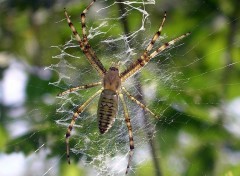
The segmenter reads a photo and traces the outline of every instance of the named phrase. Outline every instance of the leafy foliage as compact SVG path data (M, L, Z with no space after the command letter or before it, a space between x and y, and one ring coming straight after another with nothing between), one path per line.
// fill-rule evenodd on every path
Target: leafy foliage
M152 61L147 68L142 70L140 77L140 82L143 86L156 85L156 96L153 100L149 101L150 107L161 114L162 119L157 122L155 139L159 153L155 157L159 158L162 175L226 175L230 172L234 175L239 175L240 171L238 167L240 160L235 158L235 162L231 162L231 156L239 154L240 144L239 129L234 131L234 122L239 125L239 116L230 112L232 103L239 100L239 93L240 53L239 46L240 36L239 25L240 13L238 9L239 5L239 0L229 1L182 1L173 3L166 1L156 2L156 5L149 5L145 7L151 16L146 22L145 31L131 43L137 44L136 52L141 53L146 45L142 46L146 40L151 38L160 23L164 10L168 12L167 22L164 27L162 43L190 30L192 34L184 42L169 50ZM26 96L24 104L7 105L1 100L0 151L6 153L23 152L26 156L43 148L50 150L48 157L52 158L57 157L61 158L59 165L65 174L68 169L65 165L65 126L56 123L59 119L63 120L63 115L55 112L61 104L55 97L63 89L97 80L96 74L92 71L87 61L70 58L66 59L71 69L66 69L66 63L60 65L57 59L52 58L60 53L65 44L70 38L71 33L64 19L63 7L67 7L76 25L80 27L78 23L80 13L89 2L72 2L68 4L62 4L58 1L46 2L40 4L36 2L20 1L16 4L4 0L0 5L0 34L1 38L0 53L10 53L25 65L24 70L28 76L28 81L26 85ZM103 31L108 31L108 34L102 34L91 39L91 43L104 63L107 67L114 58L114 53L121 50L117 46L99 42L104 40L108 37L117 38L123 31L121 21L110 21L112 26L111 30L103 26ZM48 67L52 64L57 64L63 73L71 77L71 82L60 82L57 87L49 84L59 80L59 73L54 71L44 71L44 67ZM128 17L130 31L136 31L140 25L141 14L133 11ZM17 121L27 123L27 131L17 136L13 136L9 126ZM155 172L150 160L136 168L136 174L146 173L145 175ZM65 51L76 56L83 55L77 47L68 47ZM104 17L119 16L119 11L114 5ZM0 75L2 80L9 65L0 62ZM87 27L101 25L100 21L94 21L90 14ZM97 128L89 129L84 128L85 121L82 125L85 132L91 134ZM76 162L85 157L81 154L72 156ZM80 94L85 98L91 95L92 91L84 91ZM25 113L17 115L12 115L16 110L23 108ZM113 3L113 1L99 2L104 7ZM84 101L75 97L75 104ZM81 141L77 141L78 145L82 147ZM84 80L78 80L84 75ZM71 105L65 105L72 110ZM95 152L90 154L95 157ZM57 45L60 47L50 48ZM89 136L95 138L100 136Z

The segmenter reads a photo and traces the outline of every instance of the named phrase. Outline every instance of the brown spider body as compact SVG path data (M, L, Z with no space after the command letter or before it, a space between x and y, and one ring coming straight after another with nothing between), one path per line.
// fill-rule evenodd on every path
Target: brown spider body
M103 134L107 132L111 127L115 120L118 109L118 98L120 98L123 109L126 125L128 129L129 139L129 148L130 146L128 162L125 174L127 174L130 167L130 163L132 159L134 148L134 143L131 122L126 103L124 99L123 93L131 100L144 110L148 112L158 119L159 117L152 112L148 107L139 101L128 92L121 84L140 70L153 58L166 49L173 45L178 41L189 35L190 33L184 34L164 44L154 51L150 53L156 40L158 39L161 34L162 29L166 18L166 11L165 13L160 27L153 37L151 41L146 48L143 54L136 60L126 68L123 72L119 73L118 64L113 64L108 71L105 68L95 53L88 41L86 26L85 22L86 14L90 8L97 0L92 0L92 1L81 14L82 34L82 39L80 36L74 26L65 9L65 14L68 24L71 29L73 34L78 42L81 50L82 50L89 62L95 69L103 80L102 82L92 83L86 85L74 87L59 94L61 96L83 89L86 89L97 86L102 85L102 88L86 100L82 105L78 107L75 113L73 114L71 122L67 128L66 137L66 147L68 162L70 165L70 154L69 139L71 132L78 117L91 102L95 98L100 94L100 99L99 99L97 115L98 119L100 133Z
M115 120L118 109L118 92L121 84L121 80L119 76L119 72L117 67L110 67L110 68L106 74L104 76L103 81L103 85L104 89L101 94L100 97L98 106L98 110L97 114L99 126L100 133L103 134L107 132L112 126Z

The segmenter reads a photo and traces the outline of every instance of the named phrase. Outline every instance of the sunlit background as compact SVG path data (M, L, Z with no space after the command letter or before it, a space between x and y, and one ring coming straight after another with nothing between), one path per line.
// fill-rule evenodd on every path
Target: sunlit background
M90 42L98 55L107 67L116 58L126 64L141 54L160 25L164 12L167 11L167 19L162 34L162 44L190 30L192 34L164 54L157 57L136 79L128 82L127 86L133 94L149 104L149 108L161 115L161 121L154 120L141 129L144 130L155 127L155 133L150 133L151 137L142 137L137 128L134 134L136 141L136 150L129 175L186 176L211 175L240 176L240 53L240 0L224 1L203 1L191 0L169 1L165 0L153 1L139 1L130 6L146 10L150 16L144 16L143 12L135 11L126 4L123 8L130 11L123 16L120 6L112 0L99 0L87 14L88 29L92 31L90 37ZM71 106L79 102L73 98L72 102L61 108L61 103L67 102L67 98L59 101L56 97L58 93L72 86L99 80L76 46L71 47L71 33L64 16L64 6L68 10L74 23L81 33L79 16L84 8L91 2L90 0L54 1L42 0L28 1L1 0L0 5L0 133L0 176L53 175L101 175L99 168L104 167L86 161L98 160L97 146L90 145L94 153L81 153L79 149L85 145L78 141L79 136L87 136L91 139L94 130L87 120L80 123L79 132L71 144L73 148L72 164L68 165L66 159L65 132L73 110ZM98 142L100 147L108 137L119 143L116 150L108 156L112 175L121 175L125 172L128 141L123 142L110 131L110 135ZM127 33L121 18L128 22L128 35L138 32L128 49L134 49L122 53L126 44L111 45L110 41L100 42L104 40L117 38ZM86 116L93 117L96 113L97 99L92 108L90 107ZM66 60L63 51L80 58ZM139 109L128 101L129 108L136 113L141 113ZM85 99L93 93L83 91L79 97ZM97 16L108 21L107 26L100 21L95 21ZM128 140L127 130L122 136ZM94 29L104 32L98 35ZM68 116L63 113L69 107ZM120 20L111 20L111 16L117 19L118 15ZM139 84L143 94L139 95ZM76 67L72 69L67 62ZM102 28L97 28L99 24L103 24Z

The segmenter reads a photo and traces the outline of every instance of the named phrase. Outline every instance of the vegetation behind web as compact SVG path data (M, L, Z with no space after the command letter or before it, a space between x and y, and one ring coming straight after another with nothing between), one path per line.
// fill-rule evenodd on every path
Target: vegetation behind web
M91 34L98 34L93 30L105 32L91 38L90 43L107 69L111 62L117 59L122 61L124 69L127 64L141 54L160 25L164 12L167 11L167 19L162 32L162 40L155 44L158 46L186 32L191 31L191 35L151 61L149 65L141 71L139 78L144 94L144 102L155 112L161 115L161 120L150 121L155 127L154 140L156 144L157 155L162 175L240 175L239 163L240 134L239 129L239 83L240 60L239 43L240 39L239 26L239 1L219 2L206 1L202 2L184 0L173 3L166 1L157 2L153 5L146 5L145 7L150 16L145 22L145 31L140 31L136 37L131 41L133 52L126 52L128 48L126 42L113 44L108 41L100 42L109 39L115 39L124 34L120 20L107 19L112 17L117 18L120 13L117 5L111 7L98 13L96 11L113 3L113 1L102 1L96 2L96 9L91 10L87 15L87 26ZM77 122L76 133L72 136L70 145L74 150L71 156L72 164L68 167L65 155L65 132L72 113L78 104L83 102L96 90L82 91L77 94L70 95L71 101L56 99L56 95L69 87L98 81L98 77L82 54L75 41L71 39L71 32L65 20L63 7L66 7L79 33L81 33L79 14L90 2L74 1L64 4L59 1L36 1L32 2L24 1L15 2L11 1L0 2L0 34L1 38L0 49L0 76L1 82L0 105L1 111L0 138L0 160L6 155L23 154L32 162L41 161L42 168L38 174L60 175L81 174L89 175L91 169L85 168L82 162L90 163L92 158L96 158L101 147L112 142L118 148L110 154L109 158L114 158L118 151L128 152L128 139L127 132L120 109L116 124L120 124L120 129L115 126L108 136L102 137L97 133L95 115L98 98L87 110L81 119ZM141 144L142 139L147 146L147 139L142 133L138 133L138 127L149 128L136 120L139 108L128 101L129 110L135 126L136 152L146 146ZM129 175L152 175L156 173L151 157L137 164L132 162L134 171ZM142 14L137 11L132 10L127 13L129 24L130 35L141 27ZM6 102L11 96L16 98L16 94L5 95L10 88L17 88L23 85L24 96L22 101ZM81 153L81 149L87 144L88 140L98 141L98 145L86 146L93 149L88 153ZM137 83L130 79L126 85L134 95L139 95L136 89ZM12 70L20 70L26 77L26 81L20 81L20 72L12 72L14 76L7 77ZM25 173L34 175L33 169L35 164L28 163L29 167L24 168ZM19 81L11 83L9 87L5 88L6 78ZM99 15L99 19L105 19L107 24L94 18ZM64 52L80 58L65 56ZM100 29L96 29L100 24L104 24ZM143 151L149 154L149 148ZM111 151L108 144L106 150ZM112 136L114 141L108 141ZM153 119L150 114L146 117ZM134 158L139 157L135 152ZM39 156L36 160L33 156ZM71 79L64 77L68 75Z

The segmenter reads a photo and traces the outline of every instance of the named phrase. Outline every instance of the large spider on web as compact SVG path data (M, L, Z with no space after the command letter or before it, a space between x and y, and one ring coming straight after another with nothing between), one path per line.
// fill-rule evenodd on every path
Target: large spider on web
M97 115L100 134L105 134L111 127L115 120L118 109L118 97L120 97L121 102L123 106L124 115L126 124L128 129L130 150L129 155L127 167L125 174L128 173L133 154L134 148L134 143L131 123L128 111L127 106L124 99L123 93L131 100L134 102L144 110L148 112L155 117L158 118L158 116L152 112L152 111L130 94L121 84L136 73L147 64L150 60L170 46L176 44L174 43L182 39L190 34L189 32L182 35L166 43L161 46L156 50L150 54L149 52L151 51L155 42L159 37L161 33L164 23L166 19L166 11L165 13L162 22L158 31L156 32L151 41L141 56L129 66L123 72L119 72L119 63L112 63L111 67L107 71L88 42L86 26L85 19L86 21L86 14L92 6L96 0L93 0L81 14L82 38L79 35L73 24L70 19L66 10L65 9L65 14L68 24L72 31L72 32L79 44L80 48L92 66L95 68L102 80L102 81L72 88L63 92L58 95L61 96L83 89L86 89L101 85L103 87L99 90L89 98L81 105L77 109L77 110L73 115L71 122L67 129L66 136L66 151L69 165L70 163L69 138L74 125L76 121L79 116L95 97L101 94L99 99Z

